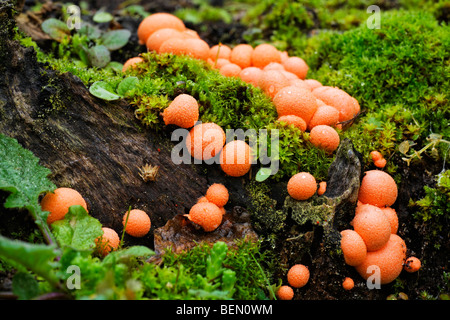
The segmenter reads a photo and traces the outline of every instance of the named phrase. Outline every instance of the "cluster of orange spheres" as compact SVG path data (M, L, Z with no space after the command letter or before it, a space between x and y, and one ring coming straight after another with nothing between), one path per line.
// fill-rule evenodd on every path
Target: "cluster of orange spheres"
M232 47L222 44L218 44L211 47L194 31L187 28L181 19L169 13L154 13L144 19L140 24L138 30L139 41L147 46L148 51L159 53L169 53L179 55L187 55L197 59L204 60L226 77L235 77L262 89L272 100L277 110L278 116L278 121L293 125L301 130L310 132L310 142L317 147L321 148L330 153L336 150L340 142L339 135L336 130L344 122L352 119L361 111L357 100L344 91L336 87L324 86L318 81L314 79L306 79L309 67L302 58L295 56L289 56L286 51L280 51L271 44L264 43L253 47L248 44L239 44ZM123 68L124 71L134 64L143 61L139 56L126 61Z
M277 298L281 300L292 300L294 296L294 288L301 288L305 286L308 282L310 277L310 273L308 267L302 264L295 264L288 270L287 275L287 279L288 285L283 285L279 287L276 293Z
M61 187L45 195L40 204L43 211L49 212L47 219L47 223L50 225L57 221L62 220L69 211L69 207L77 205L81 206L88 212L87 204L82 195L77 191L71 188L67 188ZM126 226L125 232L130 235L136 237L143 237L150 231L151 223L149 216L142 210L135 209L125 212L123 219L123 225ZM100 255L105 256L119 247L120 241L119 236L114 229L106 227L102 227L103 235L96 239L96 250Z
M397 235L399 223L396 211L391 207L397 199L398 191L396 183L390 175L380 170L371 170L366 172L362 180L358 196L358 202L352 222L353 229L348 229L341 231L341 247L346 264L354 267L361 276L366 280L370 277L375 281L375 277L379 277L379 284L388 284L397 278L403 269L409 272L418 271L416 257L409 257L410 264L406 264L406 245L403 239Z
M298 200L306 200L312 197L316 192L319 196L323 195L326 191L327 185L325 181L320 182L318 187L315 177L308 172L301 172L292 176L289 180L287 185L287 189L288 193L293 199Z
M225 206L229 199L229 193L227 188L223 184L217 183L213 183L207 190L206 195L198 199L196 204L191 207L189 214L185 215L189 220L203 228L204 231L211 232L217 229L222 222L223 216L226 212Z

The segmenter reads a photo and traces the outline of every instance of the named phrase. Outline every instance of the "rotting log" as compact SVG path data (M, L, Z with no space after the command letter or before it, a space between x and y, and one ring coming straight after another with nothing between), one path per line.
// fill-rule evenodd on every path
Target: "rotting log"
M170 219L179 214L186 214L197 199L205 194L208 185L215 182L225 183L231 194L230 205L245 205L243 179L226 179L217 166L210 166L206 169L192 164L175 164L171 159L171 149L174 144L170 140L170 128L160 133L149 130L137 120L132 109L125 100L108 102L93 97L80 79L68 73L61 74L37 61L34 49L22 47L14 38L15 16L12 3L4 2L0 7L0 121L0 133L16 139L25 148L30 150L41 160L41 164L52 171L50 178L58 187L71 187L79 191L88 203L89 213L105 226L123 232L122 217L129 207L142 209L148 213L152 222L152 231L144 238L127 237L128 244L140 243L153 248L153 230L164 225ZM140 170L146 164L159 167L156 181L143 181Z

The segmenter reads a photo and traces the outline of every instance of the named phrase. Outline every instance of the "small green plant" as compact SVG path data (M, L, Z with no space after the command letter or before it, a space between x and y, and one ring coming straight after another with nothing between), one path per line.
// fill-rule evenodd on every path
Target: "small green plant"
M95 25L85 21L81 21L79 30L75 29L71 31L67 25L61 20L54 18L49 18L43 22L41 26L43 31L49 35L53 39L59 44L55 44L55 51L58 57L67 60L77 58L76 62L79 66L88 67L86 66L102 68L109 66L113 68L119 68L118 63L111 61L111 52L122 48L127 44L131 35L131 31L124 29L103 31ZM106 12L97 12L93 18L94 22L101 23L108 22L113 18L112 15Z
M133 96L134 93L139 82L139 79L136 77L127 77L121 81L115 90L110 83L103 81L97 81L92 84L89 89L90 93L95 96L101 99L109 101L117 100L121 98Z

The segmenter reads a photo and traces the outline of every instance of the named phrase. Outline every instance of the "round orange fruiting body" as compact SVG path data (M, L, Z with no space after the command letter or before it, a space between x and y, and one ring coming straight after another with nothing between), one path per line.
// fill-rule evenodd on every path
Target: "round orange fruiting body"
M122 72L126 72L130 67L134 68L135 64L140 63L144 61L143 58L139 57L135 57L128 59L124 64L122 70Z
M193 207L192 206L188 215L189 220L202 227L204 231L209 232L214 231L221 224L223 215L222 212L218 206L210 202L203 202L195 204Z
M379 207L392 206L395 202L397 198L398 193L398 189L396 184L393 178L388 174L380 170L371 170L366 172L362 180L358 196L358 200L365 204L371 204Z
M282 51L279 52L280 56L281 62L284 62L288 57L289 59L289 56L287 52L288 51L284 51L280 52Z
M317 88L323 86L321 85L323 84L318 81L314 79L305 79L304 82L310 87L311 91L312 91Z
M355 216L352 222L354 230L359 234L364 241L366 245L368 251L376 251L382 248L387 243L390 238L391 232L391 227L390 223L388 219L379 207L371 206L361 212Z
M404 270L410 273L417 272L421 267L421 262L418 258L414 257L411 257L407 258L404 264Z
M280 71L290 82L296 80L302 80L300 79L294 74L290 72L284 70L280 70ZM305 86L306 87L307 87L306 83Z
M186 139L186 145L187 149L194 158L201 160L208 160L214 157L220 153L224 145L226 140L226 136L224 130L218 125L214 123L201 123L194 126L190 131Z
M227 77L238 77L240 73L242 70L240 66L236 64L232 63L229 63L222 66L219 71L221 74Z
M150 15L143 19L138 28L137 32L140 44L145 44L150 36L156 31L163 28L170 28L175 29L179 31L183 31L186 29L183 21L174 15L167 13L155 13Z
M376 251L368 252L366 258L363 263L355 267L358 273L366 280L371 276L376 281L379 275L380 284L386 284L391 282L399 276L403 268L403 263L406 257L403 246L397 238L396 240L397 235L392 234L388 242L380 249Z
M284 122L290 125L293 125L302 131L306 131L307 127L307 125L305 121L301 118L297 116L293 115L285 115L280 117L279 117L277 121L282 122Z
M103 235L96 239L95 240L97 251L101 254L99 255L105 256L110 253L110 252L118 249L120 243L120 239L116 231L110 228L104 227L102 227Z
M279 300L292 300L294 296L294 293L293 288L287 285L282 285L277 291L276 295Z
M333 127L338 123L339 119L339 111L333 107L325 105L321 106L319 106L310 121L308 127L310 130L316 126L321 125L327 125Z
M352 278L348 277L346 277L343 282L342 285L344 289L348 291L353 289L354 287L354 282Z
M278 70L267 70L262 73L259 79L258 87L262 89L269 97L274 98L277 93L285 87L289 85L289 81L283 73Z
M305 61L302 58L293 56L294 57L290 57L283 62L282 64L284 67L286 71L293 73L298 76L298 78L305 80L309 68Z
M326 86L321 86L311 91L318 99L322 100L325 104L333 107L337 109L340 114L339 118L339 122L347 121L353 118L357 113L354 100L349 94L339 88Z
M278 116L291 115L295 115L303 119L308 124L316 111L318 107L316 99L312 94L310 90L302 88L295 86L285 86L277 92L273 99L273 102L277 110ZM269 72L278 72L276 71L266 71Z
M264 43L255 47L252 53L251 60L253 66L257 67L262 69L270 63L273 62L281 63L281 59L279 51L273 46L274 45Z
M164 28L156 31L150 36L148 38L146 44L148 51L150 51L159 52L160 46L167 40L173 38L178 38L182 39L183 37L183 33L175 29L169 28Z
M168 39L161 44L159 48L159 54L168 53L176 55L182 55L186 54L186 39L182 38L175 38L177 37Z
M270 62L270 63L266 65L263 69L264 71L271 70L276 70L285 71L285 70L282 64L277 62Z
M186 94L182 94L177 96L163 112L163 119L166 125L172 124L184 128L189 128L193 127L198 120L199 116L199 107L196 99L190 95Z
M50 224L58 220L63 219L68 212L70 207L74 205L80 205L88 212L87 203L79 192L71 188L66 188L62 187L54 190L54 192L47 193L42 199L40 204L43 211L49 212L47 219L47 223Z
M365 260L367 253L367 248L365 243L362 237L355 231L350 229L347 229L340 232L341 236L342 236L340 244L341 246L346 264L352 266L356 266L360 264Z
M151 219L144 210L134 209L126 212L123 217L122 223L125 228L125 232L130 235L134 237L143 237L147 235L150 230L151 226ZM126 223L126 228L125 226Z
M252 162L251 150L249 145L245 141L239 140L233 140L225 145L221 153L220 165L223 171L230 176L235 177L239 177L244 175L250 170Z
M207 196L204 196L200 197L197 201L197 203L208 202L209 202L207 198L205 197Z
M201 39L192 38L188 38L190 39L185 39L185 54L197 59L206 61L208 59L210 51L210 48L206 41L205 41Z
M304 80L300 79L296 78L298 79L289 79L289 86L299 87L300 88L310 91L310 89L308 85L306 84Z
M290 286L294 287L295 288L300 288L306 285L309 280L310 274L309 270L305 265L301 264L296 264L290 268L287 274L287 280Z
M215 61L220 58L224 59L229 60L231 55L231 49L229 46L221 44L217 44L219 45L215 45L210 48L209 57L211 59L214 61Z
M237 44L232 50L230 56L230 62L234 63L238 65L243 69L251 66L252 64L251 58L252 56L253 48L251 45L247 44Z
M316 179L310 173L306 172L300 172L291 177L288 182L287 187L288 194L295 200L306 200L313 196L317 190L317 186Z
M260 78L263 72L262 70L256 67L249 67L242 69L241 72L240 71L239 76L244 82L249 83L257 87L259 83Z
M336 130L332 127L327 125L317 125L312 128L310 132L310 142L315 146L324 150L329 153L334 152L338 148L340 143L340 139L339 135Z
M398 216L395 210L396 209L394 209L390 207L386 207L384 208L380 208L388 219L390 223L391 228L391 232L392 234L396 234L398 230L399 223L398 218Z
M323 181L319 183L319 187L317 191L317 193L319 196L323 195L326 191L327 186L327 182L325 181Z
M384 158L374 161L374 165L378 168L384 168L386 166L387 162L388 161Z
M383 158L383 155L378 151L372 151L371 150L370 155L373 161L375 161L379 160Z
M226 205L229 199L229 193L227 188L222 184L218 183L214 183L207 189L206 196L207 200L215 204L219 207L222 207Z

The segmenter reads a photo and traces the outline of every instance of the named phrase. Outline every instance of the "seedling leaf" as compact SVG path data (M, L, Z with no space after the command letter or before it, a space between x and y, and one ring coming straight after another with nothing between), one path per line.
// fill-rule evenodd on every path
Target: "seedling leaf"
M90 62L92 66L96 67L101 68L105 67L110 61L111 60L110 53L109 49L103 45L97 45L93 47L92 47L87 50L87 54Z
M120 29L122 30L117 30L109 31L103 34L101 38L103 44L108 50L112 51L117 50L121 48L127 44L131 35L131 31L124 29Z
M121 98L120 96L115 93L114 94L114 90L110 84L106 82L102 81L97 81L92 84L89 90L91 94L97 97L98 98L109 101L117 100Z
M138 83L139 83L139 79L136 77L128 77L123 80L122 80L118 86L117 91L118 94L122 96L126 96L131 90L135 89Z
M99 11L94 15L93 20L94 21L98 23L104 23L109 22L113 20L113 16L109 13L104 11Z
M42 30L46 33L53 39L59 42L61 42L66 36L70 35L70 31L66 24L63 22L55 18L51 18L44 21L41 26Z

